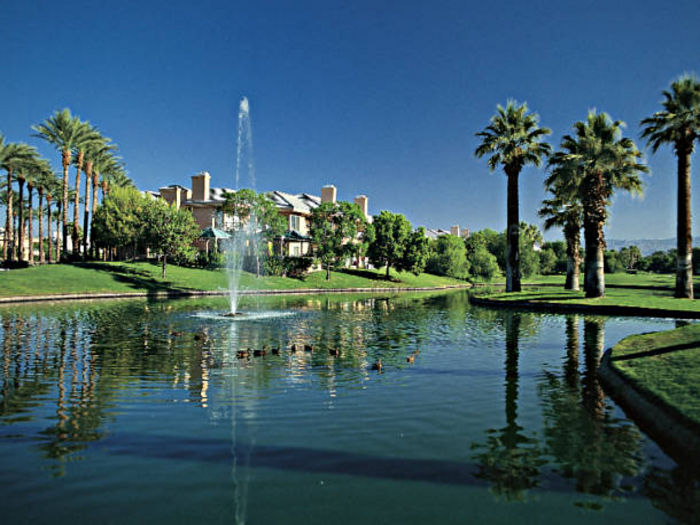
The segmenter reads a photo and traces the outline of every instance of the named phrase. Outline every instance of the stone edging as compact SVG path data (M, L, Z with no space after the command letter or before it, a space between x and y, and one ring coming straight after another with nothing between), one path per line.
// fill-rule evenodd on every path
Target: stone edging
M652 393L638 385L613 365L612 349L608 349L603 356L598 373L604 387L615 401L622 407L624 411L670 455L677 461L688 462L695 470L700 469L700 425Z
M648 308L614 305L600 305L566 304L547 302L533 302L525 300L519 301L503 301L470 296L470 302L476 305L503 308L518 308L561 313L587 313L597 315L653 317L666 317L688 319L700 319L700 311L676 310L671 310L655 308Z
M193 297L208 296L223 296L228 295L229 291L219 290L204 291L200 290L165 290L167 291L111 293L95 293L53 294L29 296L0 297L0 305L9 304L40 302L104 299L138 298L142 297L159 298ZM355 288L333 288L323 289L311 288L264 290L240 290L239 295L299 295L341 293L372 293L422 291L434 291L466 288L470 286L466 285L449 285L433 287L409 287Z

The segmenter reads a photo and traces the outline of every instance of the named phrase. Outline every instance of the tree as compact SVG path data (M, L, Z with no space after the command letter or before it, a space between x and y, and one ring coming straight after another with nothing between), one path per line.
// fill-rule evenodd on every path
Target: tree
M622 263L626 269L630 270L634 270L638 262L642 259L642 255L640 249L634 245L630 245L632 246L622 248L619 253L619 257Z
M520 234L518 176L525 165L532 164L539 167L545 157L549 155L552 147L541 139L552 132L547 128L540 128L538 124L539 118L537 114L528 114L527 103L518 106L515 101L509 100L505 108L498 104L496 114L491 118L490 123L483 131L475 135L483 140L474 152L477 157L489 156L488 165L492 172L501 164L508 180L507 199L506 287L506 292L517 292L521 290L520 275L519 232Z
M85 259L88 254L88 247L90 243L90 230L89 226L91 195L93 200L93 215L96 208L97 189L96 186L96 178L94 172L96 160L99 163L102 158L116 150L116 145L112 144L110 139L103 137L88 144L85 150L85 170L86 180L84 204L83 237L83 255Z
M430 254L430 241L427 236L423 227L420 227L410 233L407 239L404 250L403 255L397 265L397 269L401 271L408 271L418 276L425 268Z
M561 182L564 186L563 191L575 194L582 204L585 245L585 278L584 285L586 297L602 297L605 293L604 268L604 252L605 242L603 228L608 215L607 210L615 190L624 190L634 194L641 194L642 184L639 174L649 172L648 167L640 162L641 155L632 139L622 136L621 129L625 124L620 121L612 121L606 113L597 114L594 110L589 112L587 120L574 123L575 135L562 137L561 151L553 155L550 164L555 169L571 170L582 175L579 177L573 177Z
M545 183L548 191L552 194L551 198L543 200L543 205L538 212L538 216L545 219L544 225L545 231L555 227L562 227L566 245L566 277L564 289L579 291L579 281L581 257L580 252L580 234L583 218L583 211L581 203L576 191L581 180L571 181L571 179L579 176L580 172L571 169L571 163L564 163L563 165L553 170ZM551 158L558 158L557 153Z
M72 115L68 108L58 111L43 123L33 126L32 129L36 132L33 136L43 139L60 151L62 158L61 162L63 169L63 186L62 199L63 217L62 254L67 254L68 192L69 183L68 172L72 157L72 152L90 130L83 125L79 118Z
M466 247L463 239L454 235L440 235L434 242L432 253L429 259L427 267L429 272L439 275L444 275L456 278L464 278L468 276L469 268L466 255Z
M23 143L5 143L4 137L0 134L0 169L4 169L7 173L6 184L6 223L3 247L3 260L10 260L14 258L14 247L11 242L13 235L13 211L14 207L12 186L13 176L23 162L28 161L37 150Z
M37 178L37 190L39 198L38 208L39 216L39 263L43 265L46 261L46 254L44 249L43 220L43 199L46 198L47 204L48 250L48 262L52 262L51 236L51 201L58 184L58 180L52 168L47 162L44 168Z
M677 159L678 194L677 217L677 259L675 296L679 298L693 298L692 255L691 182L691 158L696 140L700 139L700 82L695 76L685 75L671 84L671 90L663 92L664 100L662 104L664 109L641 121L642 129L642 137L647 139L648 144L654 153L663 144L673 144Z
M368 256L372 264L377 267L386 266L386 278L389 279L391 266L397 267L404 255L406 245L412 230L410 222L401 214L395 214L386 210L382 210L379 215L374 217L373 224L375 236L374 240L370 245L368 249Z
M364 216L358 205L345 202L324 202L312 211L310 231L314 244L315 255L320 260L322 265L326 270L326 280L330 280L330 270L336 266L343 264L353 252L353 243L357 235L359 225L365 222Z
M192 214L187 210L171 206L159 199L148 203L145 209L146 229L146 238L150 246L155 250L160 253L162 266L162 278L165 278L168 258L182 257L187 258L194 255L193 242L199 237L199 228Z
M130 248L134 256L139 242L143 240L146 217L146 210L148 202L135 188L126 188L116 187L97 209L93 219L93 241L95 245L104 248L116 248L123 252Z
M85 160L85 153L96 147L104 146L105 142L105 138L101 135L97 129L88 122L81 122L80 125L83 130L80 138L75 145L75 153L74 161L76 168L75 190L74 213L72 237L73 251L74 255L79 255L80 251L80 247L78 243L79 235L79 201L81 174ZM87 214L89 202L89 184L86 180L86 195L84 205ZM83 239L85 244L87 237L83 231Z
M94 221L95 214L97 210L97 190L101 181L103 190L103 200L108 182L106 181L112 178L117 174L123 174L125 178L121 187L131 187L130 180L126 176L123 164L120 158L114 155L112 151L99 152L93 159L92 206L92 216ZM97 257L97 248L92 241L92 225L90 228L90 243L93 249L93 256ZM100 174L104 179L100 180Z

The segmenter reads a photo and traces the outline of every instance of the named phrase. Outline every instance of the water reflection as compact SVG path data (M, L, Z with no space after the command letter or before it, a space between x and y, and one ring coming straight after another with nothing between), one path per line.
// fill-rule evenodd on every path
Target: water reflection
M490 481L492 492L498 496L502 496L507 500L524 500L527 490L535 487L539 484L540 470L545 463L539 441L534 437L527 435L517 421L519 342L521 331L522 316L519 312L507 311L504 315L505 341L505 406L506 426L500 429L489 429L486 444L472 444L472 449L481 450L475 456L479 469L477 476Z
M616 419L611 405L606 404L604 394L598 378L597 371L604 345L604 319L587 317L583 320L584 332L584 369L582 379L579 373L579 317L570 315L566 320L566 355L561 375L551 372L546 373L538 388L543 403L544 425L544 438L547 450L555 459L559 472L566 478L574 480L577 492L610 498L623 495L635 490L635 486L629 478L638 475L642 467L641 434L635 426ZM578 504L596 509L600 506L599 501L583 501Z
M221 308L216 301L141 301L8 309L0 309L0 452L27 445L22 461L42 466L66 483L103 451L114 456L104 460L115 469L128 460L208 461L207 469L226 464L233 518L245 522L256 481L255 469L273 469L285 473L355 476L359 485L372 478L398 484L410 481L434 484L487 487L500 499L533 503L551 492L578 493L572 501L592 509L624 497L629 502L647 498L670 517L686 521L699 514L697 478L691 473L645 456L646 439L631 422L615 417L616 408L605 396L595 373L604 347L605 318L559 317L470 307L465 293L388 297L261 298L258 307L291 311L294 315L263 321L231 323L193 316L199 311ZM235 353L240 348L288 347L293 343L313 345L315 351L238 360ZM466 462L463 441L450 450L457 424L465 428L465 442L480 441ZM384 436L407 428L413 432L414 447ZM484 435L482 421L493 413L502 418ZM382 357L386 373L371 372L371 363ZM414 364L407 364L406 355L417 348L422 352ZM9 452L2 461L13 464Z

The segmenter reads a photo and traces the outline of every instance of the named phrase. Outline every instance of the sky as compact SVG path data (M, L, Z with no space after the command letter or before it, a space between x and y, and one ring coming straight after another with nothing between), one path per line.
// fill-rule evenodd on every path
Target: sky
M506 219L506 178L500 170L490 174L485 159L475 159L476 133L484 128L499 105L511 98L527 104L553 132L549 140L555 146L592 107L628 124L624 134L636 140L651 169L642 199L619 195L612 204L606 236L616 239L667 238L675 236L676 162L670 146L652 155L639 138L639 121L660 109L661 94L682 72L700 72L700 4L697 0L459 1L197 1L133 1L105 2L0 0L2 67L0 86L0 131L9 140L33 143L59 169L59 154L31 135L30 127L66 106L118 143L130 176L141 190L177 183L190 187L191 175L208 170L214 186L233 186L238 103L243 95L250 99L257 189L318 194L324 184L334 184L342 201L366 193L373 215L384 209L404 213L415 226L505 229ZM544 169L526 168L520 176L521 219L541 225L536 212L544 196ZM693 198L693 232L700 232L698 187ZM697 174L700 154L693 157ZM561 238L555 230L545 238Z

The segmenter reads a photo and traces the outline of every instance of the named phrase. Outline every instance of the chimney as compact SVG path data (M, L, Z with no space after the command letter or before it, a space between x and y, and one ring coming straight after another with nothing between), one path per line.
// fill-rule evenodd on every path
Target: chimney
M329 202L334 203L336 202L337 190L334 185L327 185L322 187L321 194L321 203Z
M364 195L355 196L354 203L357 204L363 213L365 217L368 217L368 197Z
M451 235L453 235L459 237L460 235L460 229L459 225L453 225L455 226L451 226L450 231Z
M192 199L195 200L206 201L210 200L210 182L211 176L207 171L199 174L192 176Z

